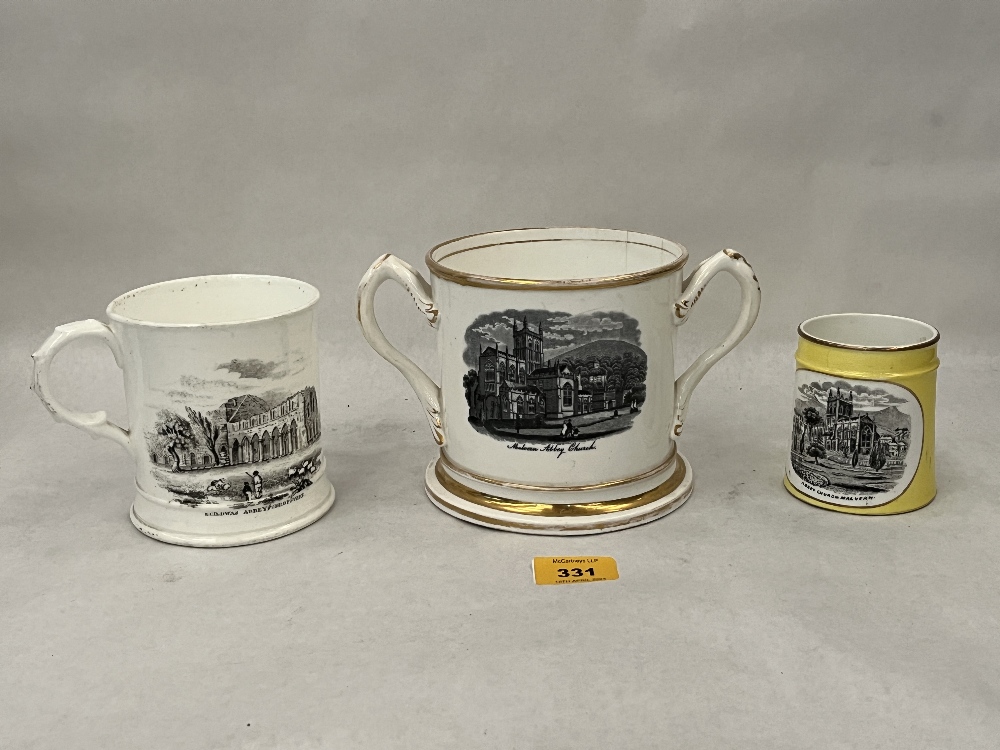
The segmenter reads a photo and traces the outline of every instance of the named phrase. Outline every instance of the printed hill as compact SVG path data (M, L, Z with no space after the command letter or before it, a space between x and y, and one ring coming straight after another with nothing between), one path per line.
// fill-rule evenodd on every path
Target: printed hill
M560 355L558 360L582 365L594 360L599 360L603 358L623 357L627 353L637 360L645 363L647 358L645 352L639 347L623 340L599 340L582 345Z
M867 412L876 424L881 432L890 434L895 430L899 428L911 428L911 420L909 416L903 413L895 406L891 406L876 412Z

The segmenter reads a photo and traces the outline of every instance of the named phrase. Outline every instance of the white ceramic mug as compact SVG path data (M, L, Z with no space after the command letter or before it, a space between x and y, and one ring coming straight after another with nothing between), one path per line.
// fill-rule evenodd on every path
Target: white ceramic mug
M419 396L441 452L425 472L425 487L430 500L446 512L473 523L527 533L579 534L609 531L651 521L678 507L690 494L693 479L687 461L675 451L674 437L680 434L691 393L708 369L746 336L759 311L760 288L751 268L740 254L727 249L703 261L686 280L681 278L688 251L676 243L640 233L598 229L524 229L473 235L439 245L426 254L433 284L429 286L411 266L388 254L378 259L364 276L358 291L358 318L368 343L405 376ZM738 320L722 342L701 355L674 381L674 330L683 323L709 281L722 270L733 275L741 285L742 305ZM386 340L375 321L373 304L377 287L390 278L405 287L428 322L437 329L441 372L440 386Z
M119 296L107 307L108 324L91 319L60 326L34 355L34 391L56 419L119 444L132 454L136 467L136 494L130 516L137 529L154 539L187 546L220 547L260 542L288 534L318 520L335 502L320 445L315 307L320 293L307 283L273 276L221 275L174 280L143 287ZM107 343L124 375L129 429L110 423L105 412L82 413L57 403L48 385L50 361L68 342L91 337Z

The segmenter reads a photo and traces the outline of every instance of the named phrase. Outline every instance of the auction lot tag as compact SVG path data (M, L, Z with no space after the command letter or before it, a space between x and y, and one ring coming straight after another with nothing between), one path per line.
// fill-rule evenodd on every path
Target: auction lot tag
M567 584L611 580L617 580L619 576L616 561L611 557L534 557L532 566L536 585Z

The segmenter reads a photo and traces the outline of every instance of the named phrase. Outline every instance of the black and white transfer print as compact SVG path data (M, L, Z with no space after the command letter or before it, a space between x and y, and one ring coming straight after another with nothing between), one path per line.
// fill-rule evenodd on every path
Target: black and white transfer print
M831 504L870 507L885 504L899 496L912 479L919 458L922 439L922 417L919 403L910 391L892 383L841 379L801 369L798 374L788 472L789 479L798 489L815 498Z
M508 310L480 315L466 330L464 363L468 368L463 380L470 422L476 430L500 440L522 443L585 443L629 429L640 413L646 397L647 356L640 346L640 331L636 319L619 312L597 311L574 315L543 310Z
M287 387L288 366L256 359L235 359L218 365L212 379L184 376L166 396L171 405L158 409L152 429L146 432L147 449L155 481L177 501L190 506L211 505L240 508L276 502L300 492L310 485L322 459L319 450L320 422L317 393L312 385L291 392Z

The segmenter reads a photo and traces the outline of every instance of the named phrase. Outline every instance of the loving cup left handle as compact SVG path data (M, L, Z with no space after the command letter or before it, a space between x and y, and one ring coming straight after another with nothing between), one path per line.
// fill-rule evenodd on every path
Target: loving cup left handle
M118 366L122 367L122 354L119 342L108 326L96 320L91 319L58 326L50 336L32 356L34 367L32 389L52 415L56 421L64 422L79 428L95 437L111 439L125 448L130 449L129 431L109 421L105 411L81 412L66 408L54 398L49 385L49 370L52 359L65 346L76 339L95 338L102 340L111 350Z
M377 289L385 281L392 280L404 287L432 327L437 327L439 312L434 303L430 286L411 265L390 254L385 254L376 260L361 279L357 295L357 316L364 336L373 349L402 373L420 399L437 444L444 445L445 439L441 418L440 387L410 359L403 354L386 339L377 322L374 310L374 300Z

